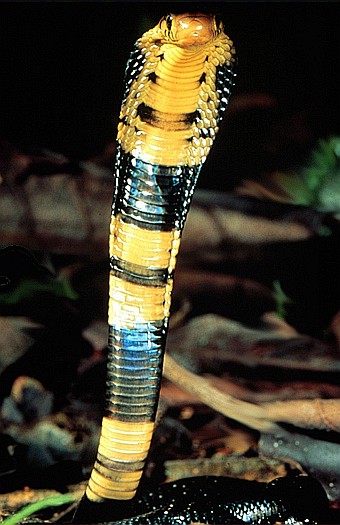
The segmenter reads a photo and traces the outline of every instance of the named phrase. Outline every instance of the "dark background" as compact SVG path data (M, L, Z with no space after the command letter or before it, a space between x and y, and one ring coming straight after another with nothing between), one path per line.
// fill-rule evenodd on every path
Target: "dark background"
M134 42L144 31L157 23L160 17L168 12L207 9L218 11L224 21L226 33L235 41L239 63L234 95L234 102L239 96L259 93L273 96L275 108L262 108L231 115L224 124L217 142L202 173L200 185L204 187L229 189L238 179L301 161L308 148L320 137L339 132L339 3L291 3L205 2L201 3L167 2L25 2L27 3L0 3L1 86L0 111L0 137L22 148L48 148L76 159L90 158L102 152L105 146L115 138L116 119L119 111L125 65ZM224 173L227 165L229 174L227 180ZM208 176L212 169L215 177Z

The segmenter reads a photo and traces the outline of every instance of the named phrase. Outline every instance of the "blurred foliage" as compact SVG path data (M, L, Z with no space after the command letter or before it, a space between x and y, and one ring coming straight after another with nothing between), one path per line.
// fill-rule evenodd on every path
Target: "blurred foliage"
M310 161L308 165L302 169L301 175L304 182L309 191L309 205L322 211L340 211L340 136L334 136L326 140L320 140L316 149L312 151Z
M62 274L56 275L52 272L44 265L39 263L34 254L28 248L13 245L0 249L0 305L14 305L34 296L41 296L41 294L49 294L56 297L74 300L78 300L78 295L73 288L67 276Z
M340 213L340 136L334 136L327 139L323 139L319 140L317 147L312 151L308 163L304 166L295 174L290 174L280 173L274 175L276 184L288 195L293 203L312 207L320 211L329 212Z
M276 303L276 312L278 316L282 319L285 319L287 315L286 306L287 304L292 302L290 298L286 295L281 286L281 283L277 280L276 279L273 283L274 292L274 296Z
M294 171L286 172L276 171L258 181L246 179L238 190L239 193L286 203L310 207L321 212L331 213L340 219L340 136L332 136L326 139L320 139L315 149L311 151L308 161L301 168ZM330 233L325 230L322 234Z
M71 299L69 300L74 300L78 299L78 294L73 289L69 281L63 276L61 275L50 280L24 279L18 283L16 287L11 289L2 289L0 295L0 304L16 304L28 297L34 296L38 294L45 293L51 294L57 297Z

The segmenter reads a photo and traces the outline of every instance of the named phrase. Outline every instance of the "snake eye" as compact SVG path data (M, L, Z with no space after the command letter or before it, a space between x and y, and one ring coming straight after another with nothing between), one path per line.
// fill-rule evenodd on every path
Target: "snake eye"
M173 16L169 14L169 15L166 16L165 20L167 27L167 28L170 32L172 26Z

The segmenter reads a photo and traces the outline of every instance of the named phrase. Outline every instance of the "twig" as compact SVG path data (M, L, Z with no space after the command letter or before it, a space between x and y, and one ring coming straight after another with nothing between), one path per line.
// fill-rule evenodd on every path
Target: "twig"
M340 432L340 399L328 399L300 400L255 404L243 401L221 391L212 385L210 380L192 373L176 362L170 355L166 354L164 366L164 376L168 379L195 396L207 405L224 415L252 428L267 433L280 432L284 431L275 422L282 422L289 423L299 427Z
M272 421L277 421L289 423L302 428L307 428L340 432L340 399L316 399L312 400L298 400L279 402L266 403L261 405L266 412L268 418Z
M268 419L266 411L260 406L239 400L230 395L224 393L212 386L208 380L193 373L187 370L176 362L170 355L166 354L164 362L164 368L163 372L165 377L179 386L198 397L200 400L212 408L226 416L259 431L270 433L276 432L281 428Z

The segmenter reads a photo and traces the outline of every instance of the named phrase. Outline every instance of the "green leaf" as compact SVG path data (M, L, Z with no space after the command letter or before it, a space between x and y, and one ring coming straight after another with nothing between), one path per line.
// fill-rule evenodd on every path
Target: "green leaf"
M66 504L70 504L79 500L79 495L68 493L69 494L64 494L53 496L48 497L42 500L37 501L26 506L20 510L16 513L9 517L4 519L1 523L3 525L14 525L22 523L22 520L41 510L45 508L59 506Z
M12 305L17 304L21 301L27 298L33 297L38 294L47 293L60 297L67 298L71 300L77 300L78 296L67 279L61 276L54 279L23 279L14 287L3 287L0 291L0 304Z
M286 304L291 303L291 299L287 296L283 290L279 281L277 280L276 279L273 283L274 292L274 296L276 303L276 312L279 317L283 319L285 319L287 314L286 307L285 309Z

